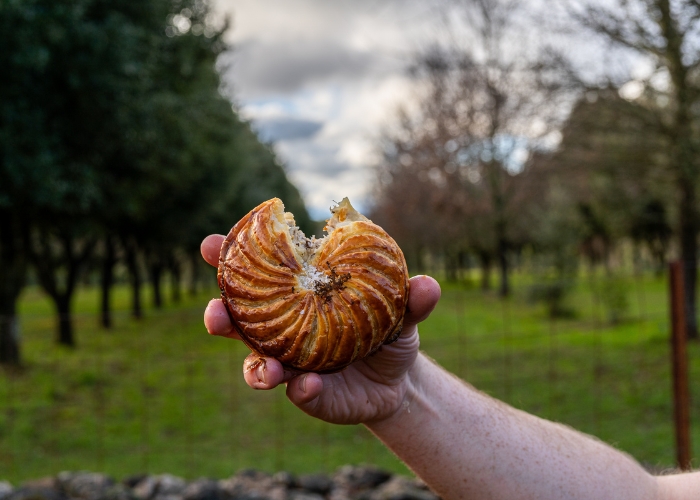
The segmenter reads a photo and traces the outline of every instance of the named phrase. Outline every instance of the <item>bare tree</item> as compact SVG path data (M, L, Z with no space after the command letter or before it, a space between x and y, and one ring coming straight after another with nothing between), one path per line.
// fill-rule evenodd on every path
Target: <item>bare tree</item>
M382 205L404 203L411 190L395 189L410 173L423 200L430 200L431 207L422 213L433 213L431 229L440 228L440 235L430 241L444 248L450 242L465 245L479 257L486 278L493 260L500 270L499 295L509 295L509 253L523 238L518 228L527 213L523 208L524 197L517 194L532 192L523 188L526 177L523 170L530 152L543 146L543 141L562 119L569 96L557 67L533 58L517 27L524 17L519 3L512 0L472 0L446 3L446 23L454 35L440 41L417 57L413 72L422 89L417 112L404 114L399 130L385 140L384 191L380 196ZM392 192L400 196L392 200Z
M698 158L698 107L700 99L700 4L697 0L615 0L602 5L590 2L582 6L570 5L570 11L581 26L603 37L613 44L640 54L653 63L653 69L646 78L636 82L655 95L654 99L645 101L653 112L657 133L665 138L668 171L675 181L678 218L676 232L681 258L685 262L686 305L690 337L698 337L695 300L697 276L698 231L700 227L697 186L700 169Z

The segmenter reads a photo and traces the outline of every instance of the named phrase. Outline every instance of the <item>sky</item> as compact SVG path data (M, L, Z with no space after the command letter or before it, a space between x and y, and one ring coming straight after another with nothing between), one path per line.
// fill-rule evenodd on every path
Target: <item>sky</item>
M232 27L227 36L234 49L219 61L227 69L222 73L226 83L233 85L236 102L243 117L250 120L263 139L272 142L292 182L300 189L312 217L322 219L329 217L329 207L347 195L359 209L367 208L375 175L374 167L378 161L378 138L382 131L390 127L400 105L410 100L411 84L407 74L412 55L427 42L435 17L430 1L395 0L215 0L214 7L219 16L231 15Z
M396 122L399 106L409 106L415 91L407 73L414 56L431 45L445 26L445 14L437 7L439 0L213 0L214 11L220 20L229 15L232 25L225 39L234 47L219 60L224 81L233 88L235 103L243 117L250 120L262 139L271 141L291 181L299 188L312 217L318 220L329 218L329 207L346 196L361 211L369 207L379 159L379 137ZM558 48L580 60L579 67L590 68L611 63L600 44L591 44L589 35L576 40L569 37L555 41ZM538 21L524 17L518 24L520 33L512 38L525 47L534 38L547 37ZM541 12L549 18L555 15L554 5L542 0L524 0L525 12ZM460 29L458 33L467 33L470 29Z

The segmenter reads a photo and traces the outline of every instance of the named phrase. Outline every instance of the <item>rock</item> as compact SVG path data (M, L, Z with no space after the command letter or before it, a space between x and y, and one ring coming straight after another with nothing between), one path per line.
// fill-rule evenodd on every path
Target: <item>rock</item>
M357 491L374 488L387 481L391 478L391 474L385 471L372 466L355 466L347 465L339 468L334 476L334 481L337 486L346 488L352 491Z
M108 476L102 474L82 471L84 472L61 472L56 477L59 487L68 498L88 500L94 500L102 497L107 489L114 485L114 480Z
M264 493L265 497L270 500L289 500L288 489L287 487L281 484L272 484L270 488Z
M9 482L5 481L0 481L0 500L5 500L14 490L13 486Z
M127 488L132 489L139 483L149 476L145 474L136 474L125 477L122 481L122 485L123 483Z
M284 470L273 475L253 469L244 469L227 479L218 480L202 478L189 482L171 474L131 476L118 483L107 475L89 472L62 472L54 477L45 477L25 483L15 490L9 482L0 482L0 500L439 500L420 480L399 476L395 476L371 466L347 466L339 468L332 476L321 473L296 476Z
M287 500L325 500L325 497L317 493L313 493L306 491L292 490L288 492Z
M277 485L271 476L265 473L251 469L244 469L228 479L218 481L218 486L224 500L271 500L270 493ZM273 500L286 500L276 498ZM278 492L275 496L279 496ZM282 486L283 489L287 489Z
M332 488L334 484L328 475L321 473L317 473L315 474L308 474L299 476L296 483L298 487L308 492L315 493L322 495L326 495Z
M140 500L148 500L154 497L156 492L157 484L157 479L152 476L144 476L138 483L134 485L132 489L132 493Z
M243 493L244 486L240 480L235 476L226 479L222 479L217 482L217 486L222 496L226 499L231 499L236 498L239 494Z
M156 476L146 476L134 486L132 490L135 497L141 500L182 500L184 491L187 485L184 479L168 474L163 474Z
M123 484L114 484L103 491L100 497L89 500L137 500L131 489L130 489Z
M182 492L182 496L184 500L219 500L220 498L219 490L217 482L215 480L204 478L200 478L188 484Z
M388 481L384 483L366 497L369 500L439 500L439 497L428 490L424 489L423 483L401 476L394 476Z
M328 500L351 500L352 497L348 489L336 487L330 492L328 496L327 495Z
M294 476L290 473L286 471L281 471L272 475L272 481L277 484L283 485L286 487L294 487L296 484L296 480Z
M52 476L45 477L28 481L22 484L22 488L37 489L56 489L58 485L58 482L56 478Z
M28 481L22 484L22 486L14 490L7 496L5 500L66 500L62 492L57 478L50 476L45 477Z
M65 500L65 496L61 495L55 488L30 487L24 486L14 490L10 495L6 496L6 500Z
M168 474L163 474L157 477L157 484L156 497L171 497L176 496L181 497L187 485L185 480L176 476Z

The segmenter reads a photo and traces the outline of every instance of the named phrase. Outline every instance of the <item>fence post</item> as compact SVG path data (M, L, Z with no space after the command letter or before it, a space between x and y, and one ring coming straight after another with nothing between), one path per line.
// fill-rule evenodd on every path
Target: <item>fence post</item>
M671 262L669 268L670 273L671 323L671 354L673 385L674 415L677 464L681 470L690 470L691 466L690 425L690 419L687 352L686 348L687 334L684 293L684 276L683 261Z

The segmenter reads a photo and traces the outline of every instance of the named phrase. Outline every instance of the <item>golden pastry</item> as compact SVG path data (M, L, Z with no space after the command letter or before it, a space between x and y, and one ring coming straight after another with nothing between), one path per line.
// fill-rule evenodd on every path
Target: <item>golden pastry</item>
M274 198L259 205L233 227L222 245L218 269L218 279L223 301L241 338L255 353L276 358L285 366L304 371L326 372L337 371L373 353L383 344L393 342L400 333L407 302L409 285L407 268L403 254L397 244L384 230L356 211L346 197L331 210L332 214L325 228L328 235L320 239L306 238L296 225L292 214L285 213L282 201Z

